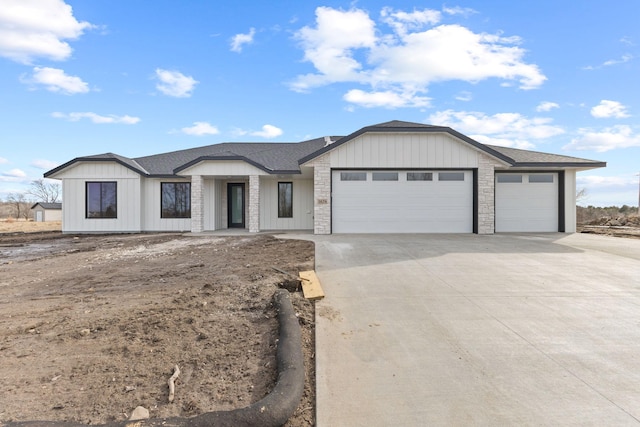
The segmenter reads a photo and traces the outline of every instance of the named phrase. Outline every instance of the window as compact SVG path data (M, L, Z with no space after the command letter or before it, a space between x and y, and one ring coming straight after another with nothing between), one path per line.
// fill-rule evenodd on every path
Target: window
M86 182L86 218L117 218L117 182Z
M373 172L372 175L372 180L375 181L398 181L398 173L396 172Z
M553 178L553 174L532 174L530 175L529 176L529 183L552 183L554 182Z
M341 172L340 177L341 181L366 181L366 172Z
M522 175L516 175L510 174L506 175L504 174L501 174L497 175L497 182L500 183L522 183Z
M292 182L278 182L278 218L293 218L292 195Z
M433 179L433 174L429 172L407 172L407 181L432 181Z
M161 185L161 218L191 218L191 211L190 192L191 194L190 183L184 182L180 183L170 182L163 182Z
M437 180L442 181L464 181L464 172L440 172L438 175L439 179Z

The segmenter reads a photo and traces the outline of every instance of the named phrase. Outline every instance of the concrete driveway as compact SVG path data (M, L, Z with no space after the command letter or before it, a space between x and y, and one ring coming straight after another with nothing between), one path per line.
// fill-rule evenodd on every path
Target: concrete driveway
M316 241L316 268L327 297L316 305L317 387L317 421L319 427L354 426L583 425L640 425L640 241L578 234L500 235L485 236L471 235L358 235L302 236Z

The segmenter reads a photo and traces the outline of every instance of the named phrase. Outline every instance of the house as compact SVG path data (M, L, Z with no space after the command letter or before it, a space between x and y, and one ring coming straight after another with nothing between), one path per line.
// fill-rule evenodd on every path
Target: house
M606 166L605 162L482 144L448 127L392 121L362 128L347 136L332 136L295 143L224 143L137 158L129 158L111 153L76 158L46 173L44 177L62 180L63 194L63 233L88 233L182 231L200 232L238 227L254 232L266 230L312 230L317 234L344 233L425 233L574 232L576 227L576 172Z
M30 207L33 212L33 220L37 222L54 221L62 221L62 203L51 203L39 202Z

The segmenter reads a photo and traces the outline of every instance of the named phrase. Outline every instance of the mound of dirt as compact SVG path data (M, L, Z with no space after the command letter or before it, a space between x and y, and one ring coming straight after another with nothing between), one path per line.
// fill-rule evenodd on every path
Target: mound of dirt
M622 216L608 217L603 217L589 222L585 225L599 226L618 227L622 226L631 227L640 227L640 216L628 216L620 215Z
M313 243L304 241L280 240L264 235L245 237L187 237L175 234L71 237L58 234L24 239L14 236L0 236L0 362L3 391L0 395L0 421L60 420L94 424L126 420L137 406L148 408L151 417L192 416L205 412L243 407L259 400L269 392L276 380L277 319L272 299L275 288L290 286L291 277L276 271L273 267L295 274L314 267ZM307 380L303 400L287 427L307 426L315 424L314 305L292 289L292 300L302 326ZM176 383L175 401L169 404L167 381L177 363L182 372Z

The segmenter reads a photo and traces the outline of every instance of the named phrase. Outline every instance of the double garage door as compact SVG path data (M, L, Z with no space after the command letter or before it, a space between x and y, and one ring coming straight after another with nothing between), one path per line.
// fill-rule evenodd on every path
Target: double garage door
M332 233L473 233L473 172L466 170L437 171L421 170L402 171L372 170L366 171L334 170L332 174ZM523 173L497 173L495 177L495 232L560 232L560 175L556 172L527 172Z
M497 173L495 179L495 226L496 232L555 232L560 231L559 224L559 187L559 173Z
M333 170L332 175L332 232L337 233L471 233L473 229L473 171L431 171L427 170L401 171L375 170L365 171Z

